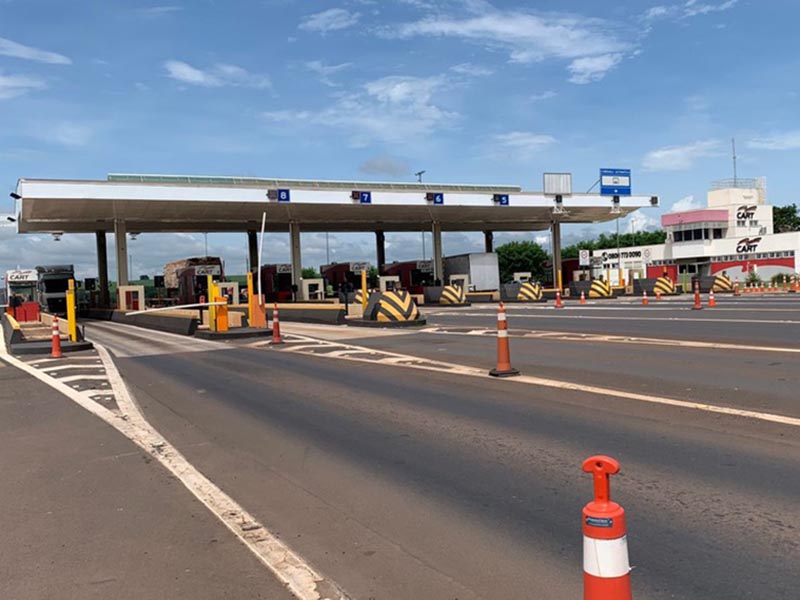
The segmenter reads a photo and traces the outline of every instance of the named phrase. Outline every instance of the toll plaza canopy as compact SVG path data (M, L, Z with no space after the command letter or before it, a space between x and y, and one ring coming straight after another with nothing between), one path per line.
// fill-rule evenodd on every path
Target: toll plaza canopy
M254 232L261 228L262 215L266 212L266 230L291 232L294 270L299 280L299 231L379 232L379 245L385 231L433 231L434 240L434 272L441 274L441 231L508 231L553 230L554 242L559 238L559 223L584 223L608 221L641 208L659 205L657 196L605 196L594 194L545 195L541 192L525 192L520 186L419 183L385 183L350 181L320 181L258 178L109 174L106 180L69 180L19 179L16 192L19 197L18 232L23 233L96 233L99 238L112 230L117 238L118 271L126 271L125 233L170 232ZM118 274L119 281L127 281L127 273Z

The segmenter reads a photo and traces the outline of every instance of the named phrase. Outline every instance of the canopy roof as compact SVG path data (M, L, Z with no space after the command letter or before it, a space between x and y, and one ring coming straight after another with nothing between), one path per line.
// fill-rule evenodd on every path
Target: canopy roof
M290 222L297 222L303 231L409 231L429 229L435 221L446 231L514 231L547 229L553 221L565 223L605 222L644 207L658 206L658 198L654 196L622 196L616 211L611 197L589 194L564 195L561 207L557 206L555 198L539 192L524 192L519 186L418 183L392 183L291 180L248 178L113 174L106 180L60 180L20 179L17 186L19 201L18 232L23 233L44 232L84 233L113 230L115 220L125 220L128 232L241 232L260 229L262 213L266 212L266 226L268 231L286 231ZM279 189L290 190L290 202L270 201L266 192ZM371 191L371 204L363 204L351 198L352 191ZM425 197L430 192L444 194L444 204L436 205ZM508 195L508 205L499 205L495 194Z

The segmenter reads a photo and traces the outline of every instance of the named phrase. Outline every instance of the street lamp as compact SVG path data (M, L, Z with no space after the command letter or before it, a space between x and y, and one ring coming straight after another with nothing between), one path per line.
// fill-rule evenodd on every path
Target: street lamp
M421 171L415 173L415 175L418 179L418 182L422 183L422 177L426 172L425 170L421 170Z

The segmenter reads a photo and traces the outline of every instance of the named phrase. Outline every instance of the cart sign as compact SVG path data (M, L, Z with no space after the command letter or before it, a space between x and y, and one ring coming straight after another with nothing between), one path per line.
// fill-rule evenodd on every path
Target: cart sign
M631 196L631 173L630 169L600 169L600 191L601 195L623 196Z
M34 269L29 270L14 270L6 272L6 280L10 283L38 283L38 272Z
M590 251L585 249L579 251L579 266L590 266L591 262Z
M355 262L350 264L350 271L354 273L359 273L362 271L368 271L371 265L367 262Z

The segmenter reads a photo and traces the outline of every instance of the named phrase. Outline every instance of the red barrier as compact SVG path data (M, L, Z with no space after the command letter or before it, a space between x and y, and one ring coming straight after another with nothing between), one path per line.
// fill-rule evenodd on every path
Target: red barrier
M593 473L594 485L594 500L586 505L583 510L583 542L584 600L632 600L630 576L630 569L627 545L625 511L619 504L611 501L609 475L618 473L620 469L619 463L611 457L598 455L586 459L583 464L583 472Z

